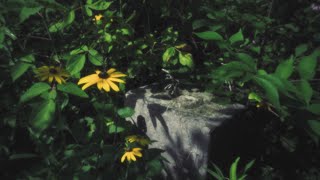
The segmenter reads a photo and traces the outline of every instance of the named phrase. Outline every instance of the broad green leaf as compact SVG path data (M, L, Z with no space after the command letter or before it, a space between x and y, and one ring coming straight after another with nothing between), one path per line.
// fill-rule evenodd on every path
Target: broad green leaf
M233 34L229 39L230 43L233 44L237 42L243 41L244 39L243 34L241 28L237 33Z
M66 93L81 97L86 98L90 97L80 88L76 84L69 82L68 83L62 84L58 84L57 87L58 90Z
M17 80L17 79L25 73L32 65L32 64L25 63L21 62L20 62L16 64L12 67L11 72L11 76L13 81Z
M316 135L320 136L320 121L318 120L308 120L308 124L311 129Z
M101 66L103 63L103 59L102 55L99 54L96 50L92 49L90 49L88 54L88 58L91 63L97 66Z
M235 56L249 67L252 68L250 69L256 71L257 67L256 69L256 63L252 57L248 54L244 53L237 53Z
M230 179L231 180L237 180L237 169L238 163L240 159L239 156L232 164L230 168L230 173L229 171L230 175L229 177Z
M38 96L44 92L49 90L51 88L47 83L39 82L40 83L36 83L29 88L20 98L20 102L24 102L28 101L33 98L37 96Z
M278 65L276 69L275 74L276 76L283 79L287 79L292 75L293 71L293 62L294 64L293 56L291 56L290 59L283 62Z
M223 37L219 34L217 32L211 31L207 31L203 32L195 33L195 35L202 39L207 40L211 40L218 41L223 40Z
M57 32L61 30L62 30L68 26L74 21L75 17L75 11L73 10L71 10L68 14L64 19L64 20L58 22L53 24L49 27L49 31L52 32Z
M300 93L299 93L302 97L306 104L310 104L309 103L311 99L313 94L313 90L311 86L308 81L304 80L301 80L299 83L298 88Z
M180 64L188 67L191 68L193 67L193 59L191 54L189 53L187 53L179 52L179 60Z
M119 109L117 112L120 117L125 118L131 117L135 112L134 109L133 109L129 107L126 107Z
M313 114L320 115L320 104L312 104L306 109L309 111L313 113Z
M88 7L88 5L83 6L85 7L85 11L88 16L92 16L93 14L92 10Z
M73 10L71 10L68 14L67 18L64 20L64 23L67 25L69 25L74 21L75 17L75 11Z
M52 24L49 28L49 32L57 32L65 28L66 25L65 24L63 21L59 21L59 22Z
M173 47L171 47L167 49L166 50L163 55L162 58L164 62L168 62L172 56L173 57L175 54L175 48Z
M295 56L299 56L306 52L308 49L308 45L306 44L301 44L295 48Z
M107 2L104 0L100 0L92 4L87 4L88 7L94 10L105 10L109 8L109 6L113 3L111 2Z
M311 55L307 56L303 56L298 66L298 71L300 75L301 78L308 80L312 79L315 75L316 72L317 60L316 56Z
M86 52L90 49L85 45L82 45L82 46L78 48L71 51L70 54L70 55L74 55Z
M261 87L263 88L266 94L266 96L270 103L274 105L276 108L280 108L279 96L278 91L275 85L271 82L263 78L256 76L255 78L254 76L254 81Z
M262 98L260 96L253 92L252 92L248 95L248 99L251 100L253 100L257 102L261 102L262 100Z
M68 62L67 64L67 68L68 72L72 75L76 75L75 74L80 72L83 68L85 63L86 58L85 54L80 54L82 55L76 55L71 58Z
M20 23L24 21L30 17L31 16L39 12L43 7L23 7L20 11L20 16L19 14L20 22Z
M108 128L110 134L123 132L125 129L124 127L118 126L114 124L112 124L108 126L109 130Z
M47 128L48 128L54 118L53 118L55 111L56 106L55 102L51 99L47 99L49 100L46 100L40 105L36 111L37 113L33 119L31 120L31 124L34 129L39 132L41 132Z
M9 160L25 159L33 158L38 157L40 157L38 155L34 154L27 153L23 153L21 154L14 154L9 157Z

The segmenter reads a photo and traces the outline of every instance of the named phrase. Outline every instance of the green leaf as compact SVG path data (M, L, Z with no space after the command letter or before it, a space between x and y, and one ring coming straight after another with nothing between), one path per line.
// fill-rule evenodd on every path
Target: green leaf
M211 40L218 41L223 40L223 37L219 34L217 32L211 31L204 31L206 32L195 33L195 35L202 39L207 40Z
M261 87L263 88L266 94L266 96L270 103L274 105L276 108L280 108L279 96L277 88L273 84L273 83L263 78L256 76L255 78L254 76L254 81Z
M66 25L65 24L63 21L59 21L59 22L52 24L49 28L49 32L57 32L65 28Z
M71 10L68 14L67 18L64 20L64 22L66 25L70 25L72 22L73 24L73 22L75 18L75 11L73 10Z
M256 68L256 63L252 57L248 54L244 53L238 53L237 52L236 57L244 63L253 70L256 71L257 67Z
M295 48L295 56L299 56L306 52L308 49L308 45L306 44L301 44Z
M99 54L98 51L94 50L95 49L90 49L89 52L88 57L90 62L95 65L97 66L101 66L103 63L103 59L102 55Z
M34 129L40 133L47 128L48 128L51 123L52 122L55 111L56 106L55 102L51 99L47 99L40 105L36 111L37 113L33 119L31 120L31 124Z
M239 156L233 163L231 166L230 171L230 180L237 180L237 169L238 163L240 159Z
M9 157L9 160L26 159L38 157L39 156L35 154L25 153L21 153L23 154L14 154Z
M38 96L44 92L49 90L51 87L46 83L41 82L37 83L31 86L20 98L20 102L22 103L28 101L33 98L37 96Z
M243 34L241 28L237 33L233 34L229 39L230 43L233 44L237 42L243 41L244 39Z
M92 10L88 7L88 5L83 6L85 7L85 11L88 16L92 16L93 14Z
M39 12L43 7L23 7L20 11L20 16L19 14L20 22L20 23L24 21L30 17L31 16Z
M299 93L302 97L306 104L310 104L309 103L311 99L313 94L313 90L311 86L308 81L304 80L301 80L298 85L298 89L300 93Z
M207 170L209 174L217 180L224 180L225 179L224 176L221 176L217 173L211 170Z
M308 124L312 131L318 136L320 136L320 121L316 120L308 120Z
M15 34L9 29L5 27L3 29L6 35L10 37L12 40L16 40L17 38Z
M113 3L111 2L107 2L104 0L100 0L92 4L87 4L88 7L94 10L105 10L109 8L109 6Z
M83 53L88 51L89 49L86 45L82 45L82 46L78 48L71 51L70 54L70 55L74 55Z
M62 84L58 84L57 87L58 90L66 93L81 97L86 98L88 98L89 97L87 93L86 93L80 88L76 84L69 82L68 83Z
M64 19L64 20L58 22L53 24L49 27L49 32L57 32L62 30L68 26L74 21L75 17L75 11L73 10L71 10L68 14Z
M86 58L85 54L80 54L82 55L76 55L74 56L68 61L67 66L66 68L71 75L75 75L75 74L80 72L83 68L85 63Z
M320 115L320 104L312 104L306 109L309 111L313 113L313 114Z
M33 64L23 63L24 62L20 62L16 64L12 67L11 71L11 75L13 82L23 75L32 65Z
M253 100L257 102L261 102L262 100L262 98L260 96L253 92L252 92L248 95L248 99L251 100Z
M172 56L173 57L175 54L175 48L173 47L169 47L171 48L167 48L162 57L162 58L164 62L168 62Z
M298 66L298 71L299 73L301 78L308 80L312 79L315 76L317 63L317 57L312 55L308 55L310 56L306 56L302 57L302 58Z
M245 174L249 169L251 169L255 162L255 160L251 160L250 162L246 164L243 171L244 171Z
M290 59L283 62L278 65L276 69L275 74L276 76L283 79L287 79L292 75L293 71L293 62L294 64L293 56L291 56Z
M112 124L108 126L110 128L108 129L110 134L123 132L125 129L124 127L118 126L114 124Z
M179 60L180 64L188 67L191 68L193 67L193 59L191 54L189 53L187 53L179 52Z
M135 113L134 109L133 109L129 107L126 107L119 109L117 112L120 117L125 118L130 117Z

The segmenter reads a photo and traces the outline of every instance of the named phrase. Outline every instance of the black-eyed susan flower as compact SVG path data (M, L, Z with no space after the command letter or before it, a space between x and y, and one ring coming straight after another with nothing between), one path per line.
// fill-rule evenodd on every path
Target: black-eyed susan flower
M99 15L94 15L96 16L92 19L97 22L98 21L100 21L103 17L103 15L101 14L97 14Z
M131 135L131 136L126 137L126 141L130 143L136 142L143 146L145 146L151 143L151 141L147 138L140 136L135 135Z
M139 148L132 148L131 152L130 150L126 150L121 159L122 164L125 160L126 158L128 162L135 161L136 161L136 156L138 157L142 157L142 153L140 151L143 149Z
M116 69L112 68L107 71L102 71L96 70L95 72L97 73L89 75L80 79L78 83L78 85L84 84L84 86L82 86L82 90L84 90L89 87L95 84L97 84L98 89L100 90L104 89L107 92L111 91L110 90L110 88L115 91L117 92L120 90L118 86L113 82L124 83L125 83L125 81L121 79L118 78L121 77L125 77L126 75L120 72L117 72Z
M55 81L60 84L65 83L65 78L69 77L69 73L65 70L60 67L52 66L44 66L37 68L35 71L36 75L41 81L45 81L48 80L51 84L54 80Z

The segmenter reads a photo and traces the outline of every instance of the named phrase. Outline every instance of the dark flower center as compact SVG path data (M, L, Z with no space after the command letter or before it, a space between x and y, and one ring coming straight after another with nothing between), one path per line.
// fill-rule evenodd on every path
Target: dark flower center
M99 75L99 78L106 79L109 77L107 73L105 71L100 73L99 73L98 77Z
M56 69L52 68L50 68L49 72L52 74L57 74L58 72Z

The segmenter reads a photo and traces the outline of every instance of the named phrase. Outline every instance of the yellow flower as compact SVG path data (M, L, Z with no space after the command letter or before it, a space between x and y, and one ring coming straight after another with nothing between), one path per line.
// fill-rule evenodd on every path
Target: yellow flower
M97 73L89 75L80 79L77 85L84 84L86 85L82 86L82 90L84 90L89 87L95 84L97 84L98 89L102 91L102 87L106 92L110 92L110 88L117 92L120 90L119 88L114 82L122 83L126 83L121 79L118 78L121 77L125 77L126 75L120 72L116 72L116 69L112 68L107 71L102 71L102 72L98 70L94 71Z
M144 137L135 135L131 135L131 136L126 137L126 141L131 143L136 142L138 142L140 145L145 146L151 143L152 142L148 139Z
M139 148L133 148L131 151L127 150L126 151L123 155L121 159L122 164L125 160L127 157L127 161L131 162L131 160L134 161L136 161L136 157L134 156L141 157L142 157L142 153L140 151L143 149Z
M65 81L64 76L65 78L69 77L69 73L60 67L50 66L43 66L41 67L36 69L35 72L37 77L42 81L48 80L51 84L52 83L54 79L56 82L60 84L65 83Z
M92 20L99 21L103 18L103 15L101 14L95 15L95 18Z

